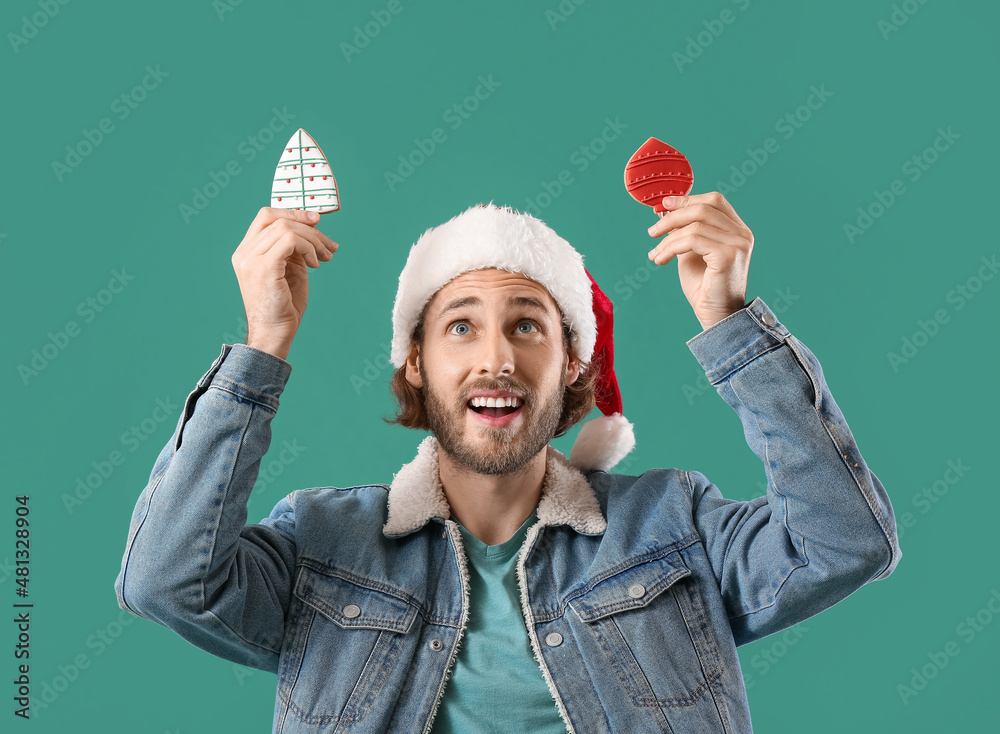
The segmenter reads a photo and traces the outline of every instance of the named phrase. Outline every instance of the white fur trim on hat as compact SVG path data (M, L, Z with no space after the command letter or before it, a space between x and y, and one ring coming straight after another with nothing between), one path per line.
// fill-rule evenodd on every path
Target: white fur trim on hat
M392 315L393 333L390 359L395 368L402 367L410 351L412 335L424 306L440 288L459 275L474 270L494 268L520 273L545 286L562 311L564 320L571 328L573 347L581 360L589 362L595 345L597 331L591 282L585 271L582 255L538 218L506 207L491 204L475 205L445 223L427 230L410 249L407 261L401 273Z
M608 471L626 456L635 446L635 438L632 424L619 413L603 415L588 421L583 425L574 442L570 456L570 463L585 473L593 469Z

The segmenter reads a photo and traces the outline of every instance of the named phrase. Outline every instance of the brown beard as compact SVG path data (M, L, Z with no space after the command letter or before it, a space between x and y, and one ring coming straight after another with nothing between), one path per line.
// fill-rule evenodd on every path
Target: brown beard
M543 402L538 400L537 392L507 379L478 383L470 387L469 394L479 389L516 391L524 396L521 410L526 412L519 426L493 427L483 426L478 429L486 435L485 447L480 451L464 440L468 395L453 409L448 407L432 388L421 361L419 367L424 386L425 411L429 428L436 438L440 447L459 465L475 473L485 475L503 475L515 473L524 468L554 437L561 416L565 387L561 386Z

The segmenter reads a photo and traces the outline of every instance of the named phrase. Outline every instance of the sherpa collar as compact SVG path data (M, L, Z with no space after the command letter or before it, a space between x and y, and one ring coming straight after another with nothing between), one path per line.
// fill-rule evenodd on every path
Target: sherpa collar
M416 457L400 469L390 484L388 499L388 519L383 528L383 533L390 537L401 536L421 528L433 517L450 518L450 509L440 481L437 456L438 444L435 436L427 436L419 445ZM592 488L583 473L569 463L563 454L550 445L547 449L545 477L540 500L536 511L540 525L569 525L581 534L598 535L606 531L607 523Z

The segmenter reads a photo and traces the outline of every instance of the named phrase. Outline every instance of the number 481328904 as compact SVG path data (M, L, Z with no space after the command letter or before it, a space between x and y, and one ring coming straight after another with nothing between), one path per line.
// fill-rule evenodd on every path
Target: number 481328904
M29 496L23 495L15 498L17 504L15 512L16 538L15 546L16 550L16 572L17 596L24 598L28 596L27 587L30 571L30 533L28 516L30 512L28 504Z

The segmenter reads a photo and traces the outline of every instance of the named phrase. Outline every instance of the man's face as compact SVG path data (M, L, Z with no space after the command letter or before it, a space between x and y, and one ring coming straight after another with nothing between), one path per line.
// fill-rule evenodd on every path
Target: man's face
M442 449L458 463L479 474L496 475L519 471L544 448L555 434L562 409L564 386L573 383L579 374L579 362L569 359L563 344L561 313L545 287L523 275L496 269L485 269L462 274L440 289L431 300L425 313L423 345L413 345L406 369L406 379L416 387L424 387L427 420ZM472 404L475 397L513 398L514 405L507 407L480 407Z

